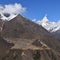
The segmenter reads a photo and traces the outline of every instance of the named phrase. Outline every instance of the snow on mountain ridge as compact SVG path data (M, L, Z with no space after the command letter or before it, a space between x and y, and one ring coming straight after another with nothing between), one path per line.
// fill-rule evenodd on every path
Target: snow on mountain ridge
M60 29L60 20L57 22L50 22L46 15L45 15L41 21L40 19L37 23L40 25L41 25L46 29L51 32L55 32Z
M37 22L42 25L43 26L44 26L48 25L49 21L45 15L44 18L40 21Z
M16 17L18 14L10 13L11 12L7 13L6 12L8 11L4 12L3 13L4 9L1 5L0 7L0 19L4 20L8 20L8 21ZM11 16L8 16L8 17L3 14L9 14Z
M0 13L0 19L4 20L8 20L8 21L16 17L18 15L16 14L17 15L11 14L10 15L9 17L4 16L4 14L2 13Z
M24 8L20 3L14 3L16 4L12 4L0 5L0 19L4 20L8 20L8 21L12 19L18 15L19 14L21 14L25 12L26 10L25 6Z

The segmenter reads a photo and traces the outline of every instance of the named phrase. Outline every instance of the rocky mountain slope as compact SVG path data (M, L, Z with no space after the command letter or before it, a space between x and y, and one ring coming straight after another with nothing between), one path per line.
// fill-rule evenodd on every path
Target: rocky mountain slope
M0 60L3 60L3 58L7 53L14 44L13 43L9 43L0 36Z
M1 33L1 37L6 41L11 44L12 42L13 44L14 45L10 47L7 53L8 54L4 54L6 55L1 58L3 59L0 59L1 60L29 60L27 59L32 60L60 60L60 41L56 38L50 33L40 25L40 26L37 24L24 17L20 15L17 16L9 21L5 21L3 25L3 27L0 27L3 29L0 31Z

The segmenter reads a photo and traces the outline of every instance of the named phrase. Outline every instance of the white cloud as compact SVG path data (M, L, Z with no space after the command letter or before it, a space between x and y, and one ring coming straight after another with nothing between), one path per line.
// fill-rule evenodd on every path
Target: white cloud
M24 13L26 10L27 9L20 4L16 3L14 4L10 4L2 6L4 5L0 5L0 16L1 14L0 19L4 20L8 20L8 21L14 18L19 14ZM9 15L8 17L6 16Z
M23 13L27 10L26 9L25 7L22 7L22 5L17 3L13 4L3 5L5 6L0 5L0 12L5 13L9 13L12 14L10 13L14 14L18 14Z

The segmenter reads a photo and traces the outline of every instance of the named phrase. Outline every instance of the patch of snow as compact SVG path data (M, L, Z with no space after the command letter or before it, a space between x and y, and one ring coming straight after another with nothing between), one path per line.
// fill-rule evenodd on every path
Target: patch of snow
M41 25L47 30L51 32L55 32L60 29L60 20L57 22L50 22L46 15L45 15L42 20L37 21L38 24Z

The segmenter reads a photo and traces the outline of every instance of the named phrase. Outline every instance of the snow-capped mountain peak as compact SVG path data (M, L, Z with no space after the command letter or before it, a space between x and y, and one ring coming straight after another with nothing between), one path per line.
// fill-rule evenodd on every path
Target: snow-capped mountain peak
M42 24L40 25L44 26L48 25L49 20L48 19L46 15L45 15L42 20L37 23Z
M50 22L46 15L45 15L41 21L40 19L37 23L40 25L41 25L47 30L51 32L57 32L55 31L60 30L60 21L56 22Z
M47 15L45 15L42 20L42 22L46 22L44 23L48 22L48 20Z

